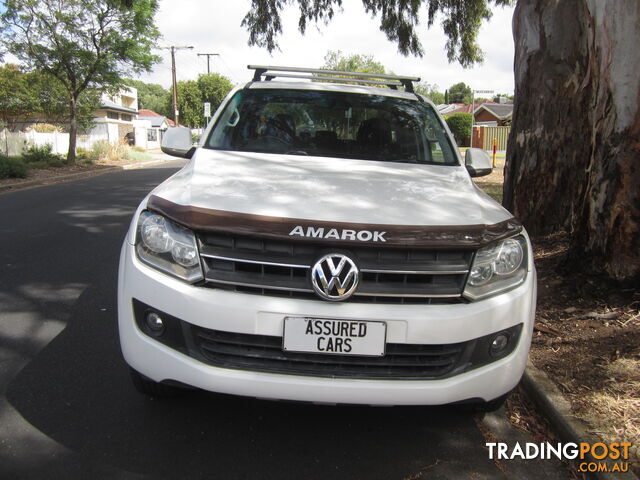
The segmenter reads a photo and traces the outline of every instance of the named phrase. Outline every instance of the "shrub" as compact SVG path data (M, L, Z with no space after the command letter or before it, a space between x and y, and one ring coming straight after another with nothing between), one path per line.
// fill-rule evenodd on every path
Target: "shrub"
M24 162L19 158L14 157L10 157L0 154L0 179L7 178L26 178L28 169Z
M81 147L76 148L76 162L88 165L92 164L96 158L94 155L94 152Z
M467 144L467 139L470 138L470 134L472 123L472 115L469 113L456 113L446 118L446 121L457 142L458 146L462 146Z
M93 157L101 161L116 161L126 157L129 147L123 142L113 144L106 140L100 140L94 143L92 150Z
M64 163L58 155L52 153L52 146L49 144L41 146L33 145L28 147L26 151L22 155L22 159L29 167L36 168L59 167L63 165Z
M43 123L41 124L35 124L31 127L35 132L44 133L48 133L61 132L63 131L61 127L60 126L49 124Z

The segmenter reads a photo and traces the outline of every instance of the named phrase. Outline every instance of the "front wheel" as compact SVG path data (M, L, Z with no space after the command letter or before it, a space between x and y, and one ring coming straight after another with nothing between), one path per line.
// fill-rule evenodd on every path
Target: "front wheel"
M181 394L184 390L180 388L156 382L144 376L130 367L130 375L134 386L139 393L155 398L161 398L174 397Z
M476 411L481 412L489 413L497 410L501 408L504 404L510 393L507 393L493 400L481 403L476 406Z
M479 413L488 413L493 412L501 408L504 404L511 392L507 393L490 401L483 402L479 401L471 403L465 403L456 405L460 411L464 412Z

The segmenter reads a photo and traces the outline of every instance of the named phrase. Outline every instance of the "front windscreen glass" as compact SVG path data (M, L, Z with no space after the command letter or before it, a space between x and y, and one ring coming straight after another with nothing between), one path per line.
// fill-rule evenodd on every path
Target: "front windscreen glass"
M458 164L447 135L432 107L419 101L385 96L316 90L245 89L236 93L219 117L204 147L221 150L361 159L413 163L453 165Z

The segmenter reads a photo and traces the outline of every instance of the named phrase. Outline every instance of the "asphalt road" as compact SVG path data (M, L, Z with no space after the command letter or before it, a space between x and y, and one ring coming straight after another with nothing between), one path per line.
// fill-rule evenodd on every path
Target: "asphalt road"
M173 163L158 167L127 171L0 195L0 478L68 478L125 479L133 478L246 479L501 479L506 474L489 458L473 415L446 408L410 408L334 407L274 402L197 392L175 399L156 401L135 393L119 349L116 319L116 284L119 250L135 207L148 191L175 171L179 164Z

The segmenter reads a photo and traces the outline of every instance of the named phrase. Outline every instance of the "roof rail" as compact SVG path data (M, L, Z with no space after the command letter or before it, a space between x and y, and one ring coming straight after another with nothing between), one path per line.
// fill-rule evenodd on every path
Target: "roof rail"
M343 71L292 67L247 65L247 68L254 71L253 81L269 81L277 77L318 80L338 82L349 82L376 85L386 85L393 89L403 86L407 92L414 92L413 82L420 82L420 77L414 77L372 73Z

